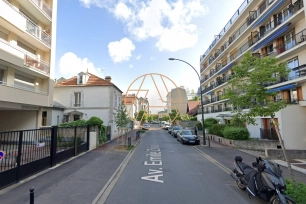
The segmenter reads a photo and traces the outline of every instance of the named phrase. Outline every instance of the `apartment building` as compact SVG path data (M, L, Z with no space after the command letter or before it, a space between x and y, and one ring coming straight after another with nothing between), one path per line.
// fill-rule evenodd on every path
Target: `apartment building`
M183 86L172 89L166 96L167 100L167 112L171 114L171 110L177 109L181 115L183 115L187 114L187 102L188 102L187 98L187 94L185 89Z
M37 128L44 126L47 120L42 119L47 117L43 107L53 107L53 101L54 67L55 58L56 34L57 0L0 0L0 97L0 131Z
M241 61L245 52L250 52L257 57L275 56L282 62L286 62L291 71L287 78L279 78L276 83L267 85L267 89L271 91L280 91L275 99L286 99L288 106L284 109L275 114L280 126L280 131L283 137L285 144L288 149L306 149L306 104L305 100L306 96L306 43L305 0L245 0L221 31L215 38L204 54L200 56L201 80L205 118L210 117L219 118L223 123L230 119L233 113L231 112L232 108L223 97L227 83L233 73L232 67ZM274 130L270 128L269 118L264 118L258 117L256 120L257 126L247 125L252 137L271 139L277 137Z

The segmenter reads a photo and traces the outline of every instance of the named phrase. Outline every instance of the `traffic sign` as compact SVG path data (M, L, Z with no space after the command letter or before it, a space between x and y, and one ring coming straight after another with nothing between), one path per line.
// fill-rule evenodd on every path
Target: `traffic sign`
M4 151L0 151L0 160L2 160L5 156L5 152Z

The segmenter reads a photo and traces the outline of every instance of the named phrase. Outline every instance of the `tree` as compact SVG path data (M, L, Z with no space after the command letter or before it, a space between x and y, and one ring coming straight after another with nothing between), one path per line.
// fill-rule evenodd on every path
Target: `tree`
M277 58L268 56L263 58L257 58L248 52L245 55L243 60L237 65L233 67L234 74L229 82L230 86L225 92L224 99L229 99L229 102L234 108L238 118L250 124L256 125L255 120L255 116L266 117L270 117L271 129L273 124L277 133L289 171L293 180L293 174L283 141L279 131L279 124L274 120L275 116L275 113L286 107L286 100L274 100L274 98L279 92L268 91L266 88L267 85L275 83L281 78L287 77L290 71L287 67L286 63L279 63ZM250 108L246 113L242 109L246 107Z
M138 115L136 119L138 120L136 121L140 121L142 124L143 122L148 120L148 115L146 111L142 110L140 110Z
M173 109L172 109L170 114L169 112L169 116L172 122L174 122L182 119L181 118L179 111L177 109Z
M198 101L199 99L199 97L198 96L194 96L193 101Z
M153 118L153 120L157 121L159 119L159 115L154 115Z
M184 114L186 115L181 116L181 120L185 121L189 121L190 120L190 116L188 114Z
M155 119L154 118L153 115L149 115L148 117L148 121L151 122Z
M121 130L121 134L123 133L123 129L126 128L127 125L130 121L128 117L128 116L125 105L124 106L122 102L119 106L119 108L116 113L115 116L115 122L116 126L119 130L120 132ZM126 142L126 136L127 136L126 134L124 141ZM123 137L122 138L123 140Z

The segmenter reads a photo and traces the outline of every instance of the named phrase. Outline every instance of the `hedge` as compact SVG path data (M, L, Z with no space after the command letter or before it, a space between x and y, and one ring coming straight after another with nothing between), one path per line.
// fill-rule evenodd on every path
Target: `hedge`
M224 136L226 139L235 140L248 140L250 138L250 134L247 128L241 127L231 127L227 126L224 130L223 132Z
M219 136L224 137L224 132L223 134L224 129L228 126L225 124L216 124L212 125L209 129L209 133L212 134Z
M206 130L207 128L209 130L214 124L218 124L218 120L217 120L214 118L208 118L204 120L204 125Z

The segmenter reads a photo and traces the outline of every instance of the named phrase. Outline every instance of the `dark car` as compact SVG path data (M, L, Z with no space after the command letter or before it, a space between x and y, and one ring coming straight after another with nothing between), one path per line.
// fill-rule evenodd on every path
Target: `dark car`
M171 136L172 135L175 139L177 136L177 131L182 130L184 129L180 126L174 126L172 130Z
M177 132L177 140L181 142L183 144L195 144L199 145L200 143L200 138L199 140L198 136L194 135L193 131L189 130L181 130Z

